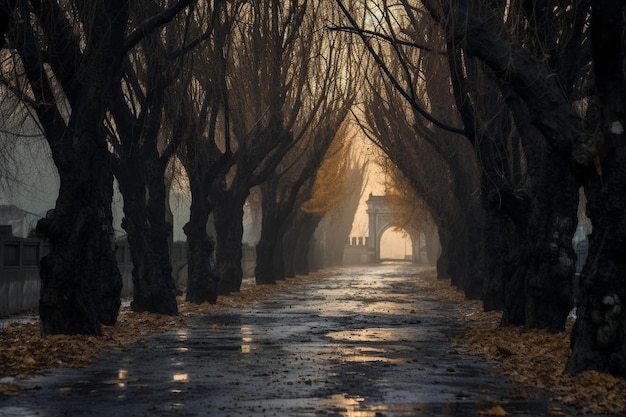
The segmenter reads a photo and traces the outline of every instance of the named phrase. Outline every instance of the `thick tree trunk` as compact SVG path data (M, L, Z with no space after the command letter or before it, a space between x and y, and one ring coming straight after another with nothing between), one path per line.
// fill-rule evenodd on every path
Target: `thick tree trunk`
M569 312L573 306L572 281L575 270L575 256L571 242L576 228L578 199L576 193L578 186L567 166L552 151L547 151L546 156L552 163L539 165L541 173L535 172L533 184L533 206L516 268L506 287L505 308L502 325L524 325L530 328L545 328L554 332L564 330L566 320Z
M176 290L173 276L168 242L170 230L170 226L165 220L165 190L164 177L158 175L150 180L152 185L147 184L142 180L143 176L136 173L134 165L130 162L130 166L122 167L118 176L120 191L124 198L124 212L125 216L122 222L122 226L127 233L130 250L133 263L132 277L133 281L133 300L131 304L131 310L138 312L147 311L156 313L173 315L177 314ZM146 195L150 195L147 202Z
M279 240L283 240L280 231L282 224L280 212L265 202L265 196L264 194L262 224L261 235L256 247L256 264L254 272L257 284L275 284L277 280L284 279L284 266L276 264L275 259L278 255L279 247ZM282 259L282 252L279 257Z
M546 328L550 331L556 332L564 329L567 316L573 306L572 281L575 270L575 255L572 245L572 240L577 224L578 191L579 186L572 173L570 164L563 159L559 152L547 144L539 130L531 124L531 117L526 106L512 93L506 100L513 113L521 136L527 162L527 175L529 179L529 194L531 198L531 207L516 269L506 288L505 307L502 324L510 324L525 325L530 328Z
M42 120L61 182L55 209L37 223L37 232L50 240L50 251L40 262L41 287L39 308L41 335L58 334L101 334L100 324L114 325L119 311L122 281L115 257L111 210L112 188L113 180L102 122L106 108L108 87L114 80L121 62L119 47L124 38L128 5L123 2L111 1L98 4L89 28L89 39L83 57L86 67L77 68L73 86L78 94L73 98L71 115L66 127L61 119L50 126L45 116ZM35 90L47 82L30 78ZM63 134L57 137L52 133L59 132L60 126L65 127ZM29 63L27 67L36 68Z
M572 354L567 365L567 371L574 373L592 369L626 378L626 287L624 283L626 235L626 143L623 96L623 7L621 3L594 0L591 26L592 32L594 67L598 97L602 112L603 148L598 156L597 175L590 175L585 186L588 214L593 224L593 232L590 238L590 251L580 279L580 299L577 306L577 318L572 334Z
M310 263L310 250L312 242L314 239L314 233L320 220L314 216L310 216L302 222L301 230L296 243L294 255L294 270L297 275L307 275L311 272L319 269L318 263Z
M284 269L286 278L294 278L296 275L295 268L296 246L303 227L303 221L309 215L299 212L294 215L291 225L285 233L283 240L283 247Z
M432 230L425 232L425 241L427 262L431 265L437 265L437 261L439 257L441 250L441 246L438 232L437 228L433 227L432 226Z
M188 249L187 255L188 267L188 273L186 295L186 301L200 303L207 301L212 304L217 303L219 277L214 259L215 241L207 232L207 226L212 209L207 197L200 172L196 172L197 175L190 176L190 186L192 198L189 221L185 225L183 229L187 237Z
M242 258L243 216L244 212L243 207L249 192L248 188L243 188L238 191L232 190L228 193L229 199L214 200L214 221L217 241L216 248L216 261L219 274L218 295L227 295L233 292L240 292L243 274L241 262Z
M95 184L86 184L83 180L79 185L72 180L72 184L62 185L55 209L49 212L46 217L38 222L37 231L50 240L50 251L40 262L41 289L39 307L41 335L60 334L101 334L100 324L113 325L116 321L119 309L122 281L115 257L111 218L104 213L110 213L110 199L108 210L105 201L112 194L104 190L99 190ZM92 196L85 201L85 194ZM101 199L100 204L92 199Z
M450 232L439 224L438 230L439 242L440 248L439 255L436 261L437 278L442 279L447 279L451 278L450 271L450 242L452 238Z
M466 298L473 300L478 300L483 298L485 277L485 254L484 250L485 228L485 215L483 207L479 203L479 201L474 201L469 209L466 217L467 231L466 237L467 267L467 278L464 284L463 288Z
M485 253L488 254L485 258L485 266L486 270L484 287L483 292L483 307L485 311L503 310L504 306L504 283L513 271L511 267L513 253L516 251L519 244L519 238L516 238L517 233L509 218L498 208L489 203L486 203L485 237L484 241Z
M191 220L185 225L184 230L187 236L188 248L187 258L188 262L188 276L186 301L197 303L201 303L207 301L211 304L216 304L218 295L217 286L219 281L219 277L213 262L215 243L212 237L206 233L206 221L203 229L200 221L198 225Z
M285 278L293 278L296 276L295 271L294 259L295 257L295 246L297 242L297 238L299 231L299 227L295 231L293 226L287 232L284 237L283 246L284 246L283 250Z
M528 241L524 244L529 247L528 268L525 280L527 301L526 302L526 327L531 328L545 328L553 332L563 331L567 317L573 306L572 281L575 271L575 254L571 243L577 226L578 185L567 165L553 152L548 152L548 162L544 164L546 171L541 178L545 185L534 184L536 200L529 222Z
M276 280L286 280L285 266L285 262L284 255L285 257L284 248L284 225L279 232L279 236L277 238L272 260L273 260L273 268Z
M579 288L580 298L577 304L577 319L573 329L571 342L572 352L567 364L567 372L576 373L591 369L609 373L626 378L626 286L624 286L624 271L626 271L626 258L623 253L626 243L626 160L623 154L616 160L616 164L610 175L605 175L603 184L598 184L593 188L601 189L600 192L592 191L591 187L586 187L589 215L593 223L593 232L590 236L590 250L580 280Z

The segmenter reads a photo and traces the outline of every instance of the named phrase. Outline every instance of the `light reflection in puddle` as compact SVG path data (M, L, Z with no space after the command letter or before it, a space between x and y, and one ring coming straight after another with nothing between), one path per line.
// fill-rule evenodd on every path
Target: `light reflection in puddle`
M374 417L380 415L373 411L359 410L360 405L365 399L361 397L357 397L347 396L347 394L336 394L330 397L330 401L333 406L341 410L341 415L348 417Z
M177 374L173 374L172 379L175 382L189 382L189 377L187 373L179 373Z
M407 358L392 358L380 355L387 352L383 349L366 349L355 347L350 347L338 346L337 350L343 361L348 362L356 362L360 363L373 362L396 363L407 363ZM368 355L368 352L374 353L374 355Z
M254 340L252 336L254 333L254 328L251 326L241 326L240 332L242 336L241 353L251 353L253 349L252 343Z
M415 332L403 329L391 328L367 328L365 329L358 329L333 332L328 333L327 336L335 340L359 341L368 342L381 342L404 341L413 341L417 340Z
M175 349L178 352L187 352L189 349L186 347L180 347Z
M123 369L119 369L118 372L118 381L116 385L120 388L125 388L126 386L127 374L127 370Z

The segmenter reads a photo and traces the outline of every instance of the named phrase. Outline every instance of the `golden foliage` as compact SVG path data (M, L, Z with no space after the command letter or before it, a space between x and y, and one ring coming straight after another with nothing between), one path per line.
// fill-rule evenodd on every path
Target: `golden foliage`
M317 215L324 215L343 200L349 192L346 185L350 163L350 158L352 154L352 148L349 139L349 123L344 121L338 130L332 143L327 152L320 168L317 173L311 198L303 204L302 210L307 213Z
M394 225L407 231L418 230L429 230L432 226L432 218L429 210L422 198L414 191L409 182L402 173L388 158L385 157L378 163L387 178L385 193L394 209L394 216L392 220Z

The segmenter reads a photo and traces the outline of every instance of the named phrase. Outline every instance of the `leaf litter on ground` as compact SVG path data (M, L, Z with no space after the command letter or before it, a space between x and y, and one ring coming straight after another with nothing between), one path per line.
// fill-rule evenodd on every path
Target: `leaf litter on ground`
M466 300L447 280L437 279L435 270L419 273L426 280L423 295L459 305L466 331L450 341L454 344L450 354L469 354L500 363L504 371L516 386L509 394L511 399L530 399L538 395L538 389L549 395L552 399L577 409L580 415L595 414L626 415L626 379L590 370L573 376L563 372L570 352L569 341L574 320L569 318L565 333L553 334L543 330L527 330L515 326L499 327L501 312L484 312L479 301ZM101 353L113 349L123 349L149 335L189 327L194 316L214 313L236 308L244 308L285 291L297 291L298 286L331 277L332 269L279 282L275 285L259 286L245 282L240 291L220 298L215 306L207 303L196 304L178 300L179 314L175 316L133 312L127 307L122 307L116 325L103 327L103 337L54 335L43 338L39 335L39 323L14 322L0 330L0 395L20 395L21 387L6 381L12 378L26 379L34 375L48 374L57 367L84 367L98 358ZM499 405L483 411L481 415L506 415L506 410ZM550 411L553 416L566 415L556 406Z

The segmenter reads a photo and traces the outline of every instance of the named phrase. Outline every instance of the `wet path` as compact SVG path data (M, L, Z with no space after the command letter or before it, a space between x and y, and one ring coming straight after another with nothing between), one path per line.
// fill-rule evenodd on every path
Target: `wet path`
M153 336L123 352L111 352L87 368L56 370L52 376L34 378L22 383L30 390L16 397L0 397L0 416L319 416L373 417L378 416L455 416L474 415L499 403L509 415L528 416L551 415L547 401L521 402L501 402L512 387L495 364L483 363L472 357L457 354L448 341L449 337L461 331L457 306L439 302L419 293L424 284L416 275L420 269L405 263L378 267L339 269L336 275L323 281L308 283L248 309L201 317L192 330Z

